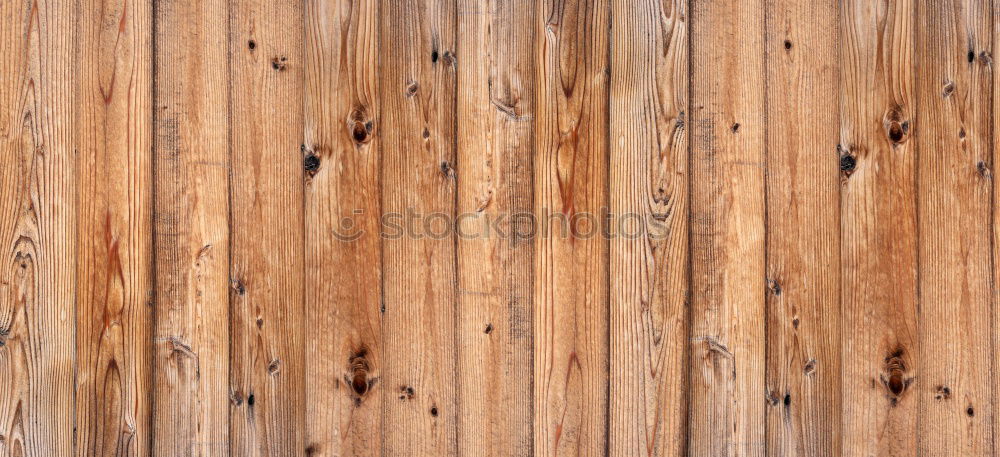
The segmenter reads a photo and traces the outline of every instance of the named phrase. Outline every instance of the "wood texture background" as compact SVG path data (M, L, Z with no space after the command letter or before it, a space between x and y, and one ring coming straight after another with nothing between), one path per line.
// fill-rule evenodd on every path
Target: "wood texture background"
M0 329L0 456L537 456L984 456L1000 454L1000 214L993 172L999 150L1000 86L991 55L1000 42L1000 0L0 0ZM587 236L544 221L608 216L613 236ZM403 223L411 212L439 236L379 236L389 223ZM507 236L469 237L487 223Z

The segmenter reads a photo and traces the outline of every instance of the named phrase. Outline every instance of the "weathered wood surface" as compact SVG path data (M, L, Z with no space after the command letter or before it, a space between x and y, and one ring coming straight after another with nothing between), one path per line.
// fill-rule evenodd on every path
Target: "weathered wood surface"
M1000 89L992 55L1000 41L1000 3L995 0L752 0L320 0L90 1L10 0L0 7L0 311L0 456L743 456L992 455L999 451L1000 339L1000 190L994 185Z

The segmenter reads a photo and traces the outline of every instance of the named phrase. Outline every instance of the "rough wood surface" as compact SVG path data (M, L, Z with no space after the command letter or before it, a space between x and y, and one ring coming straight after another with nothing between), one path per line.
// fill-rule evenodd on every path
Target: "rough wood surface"
M226 1L187 2L165 1L155 3L155 38L158 46L154 64L156 79L154 103L155 135L154 161L156 194L154 239L156 266L153 397L172 401L153 401L153 455L229 456L229 143L228 29L217 24L228 24L228 10Z
M151 3L134 0L119 0L105 3L79 2L77 11L76 120L75 128L79 178L77 185L78 199L76 330L76 455L146 456L150 454L152 383L152 319L153 315L152 188L152 12Z
M681 456L687 453L687 373L689 273L688 245L689 189L688 163L689 101L689 16L687 0L649 1L612 1L610 108L610 213L622 217L614 229L622 232L610 243L610 375L609 454L620 456Z
M28 1L0 2L0 57L6 66L0 73L0 247L0 385L0 456L74 455L74 404L76 263L77 160L75 111L78 97L75 85L76 54L75 7L71 2L39 5Z
M595 456L607 453L608 367L608 240L599 234L599 221L608 204L608 91L610 3L606 0L539 1L534 31L539 40L535 48L536 82L534 144L534 208L540 225L535 246L535 276L533 318L534 352L534 456Z
M841 27L840 141L838 145L842 174L841 203L841 297L842 401L842 447L844 455L915 455L918 402L913 383L920 378L918 338L917 246L914 130L914 48L915 4L907 0L877 5L863 0L847 0L841 5Z
M690 155L691 179L691 301L689 454L693 456L763 456L765 452L765 292L765 137L764 1L732 2L714 0L692 4L691 61L691 120L693 132Z
M301 153L303 137L304 47L303 8L297 0L241 0L230 3L229 25L230 91L230 131L229 140L231 170L230 267L230 454L248 456L297 455L303 453L305 432L304 259L304 161Z
M458 4L458 37L456 55L471 57L457 60L457 148L456 157L458 229L457 256L458 281L456 342L457 346L457 391L459 456L533 456L532 309L532 245L530 220L524 217L532 212L532 147L534 111L534 28L537 12L533 1L461 0ZM507 219L501 229L509 234L507 239L491 232L491 221ZM432 51L431 62L455 62L453 54L435 56Z
M993 392L989 382L994 373L989 355L980 345L991 340L991 323L982 317L991 315L991 252L983 247L991 245L992 229L992 57L992 14L990 2L979 0L953 0L932 2L918 2L915 65L919 73L916 86L916 171L920 308L919 340L921 372L913 387L919 404L917 437L919 452L925 455L956 456L985 456L992 455Z
M379 62L380 125L376 125L383 154L381 178L383 214L394 215L390 221L403 229L387 231L383 245L383 361L381 382L384 390L382 422L391 425L382 429L382 455L448 456L457 454L456 422L458 416L456 394L456 270L455 241L446 224L455 214L456 199L455 140L456 43L455 38L456 4L445 0L400 0L381 4ZM407 225L410 213L421 217Z
M90 1L9 0L0 2L0 248L0 432L0 456L617 456L985 456L999 452L1000 348L1000 190L994 185L1000 88L992 57L1000 39L1000 0L376 0Z
M840 334L840 161L836 146L839 139L839 36L838 29L839 9L836 1L769 0L766 9L768 30L764 48L767 62L767 311L767 424L768 454L779 456L840 456L841 365Z
M306 454L316 456L380 456L382 398L386 391L382 375L381 291L380 186L380 146L376 135L378 118L377 64L378 36L378 1L336 2L313 0L306 2L306 66L305 141L302 160L306 175L305 206L305 276L308 287L305 294L306 336Z

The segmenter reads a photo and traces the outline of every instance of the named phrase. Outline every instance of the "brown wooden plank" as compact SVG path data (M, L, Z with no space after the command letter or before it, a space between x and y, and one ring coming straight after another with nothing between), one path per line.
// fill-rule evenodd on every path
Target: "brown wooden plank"
M152 209L152 7L148 1L122 0L106 3L80 2L78 11L77 102L77 144L79 156L78 254L76 415L77 455L146 455L150 454L152 370Z
M539 1L535 23L536 47L536 84L534 158L535 213L538 220L538 233L535 245L534 330L534 451L537 456L595 456L607 453L609 266L608 240L601 236L599 223L608 204L608 88L610 4L604 0Z
M691 456L762 456L765 450L764 410L765 374L765 211L764 190L765 142L764 1L747 2L707 1L692 5L691 83L693 139L691 151L691 229L692 319L689 440Z
M306 40L305 155L303 160L306 171L305 220L306 323L306 456L379 456L381 448L382 376L381 313L381 262L379 165L380 152L374 128L378 112L377 93L378 1L338 2L311 0L305 3Z
M838 1L770 0L767 4L767 34L765 52L767 63L767 276L768 280L767 353L767 410L768 454L779 456L840 456L840 393L840 171L836 145L839 139Z
M687 374L689 266L688 132L689 92L689 17L687 0L616 0L612 2L612 31L610 105L610 212L622 223L610 243L610 454L621 456L681 456L687 453Z
M303 227L304 160L302 156L304 67L303 4L294 0L240 0L230 3L230 94L231 232L230 295L231 304L230 423L231 455L249 456L296 455L304 453L305 419L304 364L305 354L303 316L304 292Z
M954 456L992 455L993 392L990 386L991 356L982 344L991 340L991 322L983 317L991 315L991 252L983 247L990 245L992 226L992 58L992 3L988 0L946 0L931 2L918 2L915 65L917 70L915 130L918 216L920 319L920 377L914 385L919 400L918 447L919 455Z
M0 55L5 67L0 73L0 242L4 248L0 271L0 448L0 456L36 456L73 455L73 391L75 352L73 307L76 294L76 160L74 135L76 99L75 82L75 5L71 2L43 3L24 1L0 1Z
M383 244L383 374L381 383L385 390L382 423L393 425L383 428L382 455L443 456L456 455L455 340L456 273L455 243L444 221L454 215L456 197L455 168L455 58L455 15L455 2L441 0L397 0L380 4L379 84L381 120L375 122L383 153L382 180L382 207L391 225L410 225L400 233L389 226Z
M841 217L842 303L842 449L844 455L914 455L916 450L917 396L912 394L913 381L918 377L916 260L917 242L913 135L914 123L913 91L914 86L913 45L915 4L908 0L879 4L861 0L846 0L841 7L840 150L842 175Z
M457 91L457 210L460 215L457 259L458 301L456 342L458 346L458 417L459 454L467 456L533 456L531 299L533 244L530 214L533 205L532 184L532 136L534 93L533 59L535 4L527 0L499 1L459 0L458 6ZM443 57L431 55L432 62Z
M1000 376L995 376L1000 369L1000 354L997 350L1000 346L1000 312L1000 276L1000 207L1000 187L993 181L992 186L991 218L992 222L991 240L992 254L991 262L992 272L992 300L993 308L991 322L992 346L991 350L992 358L992 369L991 386L993 397L993 406L992 429L994 438L993 443L993 455L1000 455L1000 442L997 438L1000 434L1000 420L996 412L1000 407ZM1000 160L1000 137L997 133L1000 122L1000 72L992 71L992 78L992 120L991 143L992 151L987 162L991 181L994 180L993 173ZM991 57L995 54L995 50L1000 49L1000 1L994 1L992 7L993 28Z
M154 114L156 132L155 153L155 271L156 297L154 347L153 453L157 455L229 455L229 180L228 111L229 107L228 10L226 1L185 2L172 0L155 2L155 89Z

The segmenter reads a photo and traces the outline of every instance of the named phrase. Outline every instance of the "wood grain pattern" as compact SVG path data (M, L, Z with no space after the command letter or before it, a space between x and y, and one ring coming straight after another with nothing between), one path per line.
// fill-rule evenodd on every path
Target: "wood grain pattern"
M403 228L402 235L388 231L383 242L383 292L384 296L383 335L383 424L382 443L382 455L442 456L457 455L456 420L456 277L455 241L446 224L455 213L456 197L455 150L455 121L456 59L456 4L441 0L398 0L381 4L379 61L380 125L376 126L384 153L381 178L383 214L392 215L393 223L403 225L412 213L423 218Z
M460 0L458 6L457 77L457 155L455 169L457 180L457 277L458 285L456 330L458 385L457 389L459 456L533 456L532 309L533 226L529 217L533 206L532 146L534 111L534 66L533 51L536 8L533 1ZM491 222L503 221L496 233L491 231ZM452 55L430 57L452 61Z
M154 353L153 455L229 456L229 143L228 28L216 26L228 23L228 9L225 1L196 2L163 1L155 3L157 51L153 68L156 76L154 111L156 131L154 152L155 184L155 271L156 275Z
M687 373L689 273L688 252L689 183L688 168L689 22L688 1L621 1L612 2L612 33L610 99L610 212L621 219L614 228L621 232L610 243L610 380L609 451L610 455L681 456L687 453Z
M999 452L1000 348L1000 190L994 185L1000 88L992 57L1000 36L1000 0L481 0L106 0L96 1L12 0L0 2L0 248L0 407L0 457L11 456L731 456L991 455Z
M693 138L691 148L691 259L692 319L690 391L691 405L689 438L691 456L761 456L765 454L765 331L765 145L766 141L764 47L764 1L741 2L709 1L692 5L691 85ZM719 29L729 31L730 35L718 34Z
M313 0L306 2L306 82L304 167L306 172L305 223L306 323L306 456L380 456L382 399L386 392L382 374L381 294L380 179L381 152L376 132L379 111L377 97L378 1L336 2Z
M595 232L608 204L608 147L607 143L610 3L604 0L539 1L535 25L536 43L536 111L534 137L534 165L535 213L540 222L535 249L534 324L534 452L540 456L593 456L607 453L609 276L608 269L608 241Z
M914 131L914 3L906 0L880 4L852 0L843 2L841 12L840 156L842 173L841 205L842 331L842 447L844 455L915 455L918 399L913 384L920 376L918 339L917 250Z
M303 11L301 2L290 0L241 0L230 3L229 28L230 88L231 238L230 281L231 320L230 381L230 454L246 456L298 455L304 452L305 420L305 340L303 335L304 273L304 162L302 154L304 72Z
M919 339L921 374L914 386L919 403L918 452L927 455L992 455L993 393L988 379L993 375L990 356L976 347L991 339L991 323L981 317L991 315L991 251L982 248L990 245L992 182L990 173L992 122L991 74L992 24L991 2L978 0L955 0L918 4L915 63L918 74L916 89L916 123L918 244L920 307Z
M77 192L86 197L78 199L76 341L77 360L76 381L76 455L149 456L151 431L153 263L152 242L152 7L147 1L119 0L100 4L80 1L77 20L77 74L76 129L79 177Z
M0 57L6 65L0 73L0 244L3 256L0 265L0 456L29 456L72 455L74 447L74 404L76 263L76 214L77 176L75 140L76 72L75 5L70 3L42 4L26 1L0 2Z
M839 137L838 3L833 1L770 0L767 4L765 55L767 60L767 282L767 424L768 454L784 456L841 456L839 435L841 402L840 325L840 161L836 147Z

